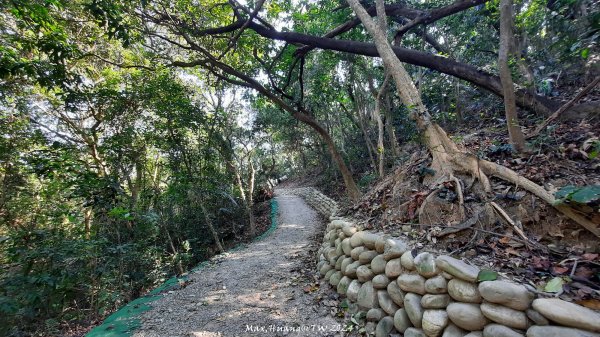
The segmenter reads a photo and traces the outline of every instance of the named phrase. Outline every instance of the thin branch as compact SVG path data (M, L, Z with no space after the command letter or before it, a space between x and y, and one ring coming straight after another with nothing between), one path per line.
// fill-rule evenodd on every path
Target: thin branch
M428 24L478 5L485 3L490 0L461 0L444 7L437 8L427 12L416 9L408 8L403 4L385 5L385 13L392 18L399 17L404 17L412 20L409 27L404 28L396 33L400 35L405 33L417 24ZM332 38L340 35L360 25L360 21L357 17L338 26L324 35L323 38ZM297 50L296 54L300 55L308 53L316 47L306 46ZM376 8L373 6L367 9L367 13L371 16L376 16Z
M522 239L514 236L498 233L491 231L473 227L469 227L464 229L469 229L480 232L490 234L496 236L509 238L509 239L526 244L531 244L531 242L525 241ZM451 226L438 224L424 224L404 223L400 223L400 225L407 225L423 227L428 227L451 228L455 228L455 226ZM541 249L545 248L539 244L535 244L536 248Z
M449 5L439 8L434 9L427 12L423 12L407 24L399 29L396 34L401 36L414 27L420 24L429 24L439 20L446 17L468 9L484 3L490 0L459 0Z
M528 139L537 136L547 125L555 120L563 113L574 105L578 101L591 91L600 81L600 76L597 76L594 80L578 93L574 98L570 100L562 106L547 119L542 123L530 134L526 138Z
M103 62L123 69L144 69L150 71L155 71L156 69L157 68L150 67L143 65L128 65L123 63L119 63L109 60L98 55L93 53L86 53L81 56L81 58L89 57L93 57L98 59Z
M250 14L248 18L231 39L227 47L221 54L218 58L219 59L223 57L232 48L237 44L237 41L241 35L248 26L253 19L257 16L259 11L261 10L265 0L259 0L254 10Z

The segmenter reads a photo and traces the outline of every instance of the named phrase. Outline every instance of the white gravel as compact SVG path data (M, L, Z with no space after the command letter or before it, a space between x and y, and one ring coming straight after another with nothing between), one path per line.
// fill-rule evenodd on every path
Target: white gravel
M341 320L336 320L315 302L315 294L307 294L302 290L303 284L299 271L303 268L302 257L313 243L311 239L323 226L315 211L299 197L276 191L276 198L279 204L278 228L269 236L258 242L251 243L244 249L215 257L207 267L190 275L191 284L184 288L166 294L160 299L151 303L152 309L142 315L142 327L134 333L134 337L221 336L339 336Z

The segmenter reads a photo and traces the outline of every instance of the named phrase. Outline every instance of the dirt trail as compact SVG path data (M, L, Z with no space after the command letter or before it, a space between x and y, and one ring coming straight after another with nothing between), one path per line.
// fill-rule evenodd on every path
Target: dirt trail
M182 289L170 292L150 305L154 308L142 315L142 327L134 333L134 337L219 336L332 336L339 334L339 322L328 314L327 310L315 303L315 294L306 294L302 288L305 283L302 275L303 263L315 248L316 243L312 239L324 226L317 215L299 196L286 195L281 191L276 191L276 199L279 205L278 227L268 238L249 244L246 248L219 256L207 267L189 276L191 284Z

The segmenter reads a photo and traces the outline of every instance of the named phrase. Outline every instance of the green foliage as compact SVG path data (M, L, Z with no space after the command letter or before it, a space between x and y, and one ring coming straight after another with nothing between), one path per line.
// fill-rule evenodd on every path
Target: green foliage
M7 267L0 272L0 335L25 333L58 334L59 323L99 319L174 274L179 273L214 254L214 240L208 235L207 218L225 242L234 240L247 229L247 218L238 195L234 194L233 173L225 169L231 144L221 138L224 127L221 111L212 112L195 87L185 83L169 70L150 72L103 69L101 81L57 93L36 87L6 97L6 109L2 110L0 146L0 262ZM32 102L49 110L31 110ZM78 118L87 122L78 124Z
M377 178L377 174L375 172L371 172L362 176L360 180L358 181L358 185L362 188L368 187L374 180L375 182Z
M552 279L544 286L544 290L545 292L554 293L558 293L562 291L563 290L563 286L565 283L564 279L561 277L556 277Z
M588 157L589 159L593 159L597 158L600 153L600 140L595 140L589 143L591 144L589 145L590 149L588 153Z
M478 277L478 282L488 281L492 281L496 280L498 276L497 272L491 270L485 269L483 269L479 272Z
M600 199L600 185L589 185L581 187L577 187L572 185L567 186L563 187L555 193L556 201L558 204L563 203L575 203L587 205L590 204L597 204Z

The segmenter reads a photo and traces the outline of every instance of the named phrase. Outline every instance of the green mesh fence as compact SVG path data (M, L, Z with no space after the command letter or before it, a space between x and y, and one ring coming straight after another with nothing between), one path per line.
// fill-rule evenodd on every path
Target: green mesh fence
M172 290L180 288L180 282L184 282L188 276L181 277L174 277L168 280L160 286L156 288L146 295L130 302L123 307L106 318L102 324L96 327L89 332L85 337L123 337L132 336L134 331L141 326L140 317L142 313L151 309L149 303L160 298L160 294ZM271 209L271 225L264 233L254 239L253 241L261 240L273 233L277 227L278 202L273 198L270 203ZM192 269L191 272L196 272L202 269L208 265L210 261L204 261ZM229 250L229 252L238 251L248 246L242 243Z

